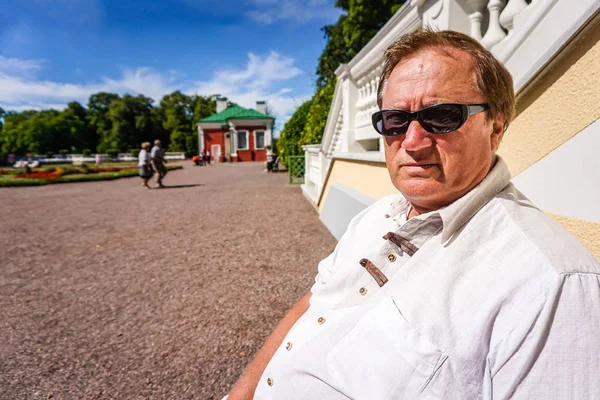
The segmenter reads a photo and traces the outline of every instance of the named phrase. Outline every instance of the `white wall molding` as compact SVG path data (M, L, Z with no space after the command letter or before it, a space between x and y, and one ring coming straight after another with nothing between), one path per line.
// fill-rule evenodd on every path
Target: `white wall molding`
M546 156L515 177L513 181L517 187L538 206L546 212L587 220L593 222L600 223L600 167L598 156L600 149L600 119L596 121Z

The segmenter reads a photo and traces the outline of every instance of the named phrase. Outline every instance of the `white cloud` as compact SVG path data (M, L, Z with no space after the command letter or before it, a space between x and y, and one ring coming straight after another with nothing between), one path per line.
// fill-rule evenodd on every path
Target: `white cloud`
M247 17L261 24L271 24L280 21L293 21L303 23L313 20L324 20L328 21L333 20L342 12L335 8L332 1L328 0L250 0L251 9L245 13Z
M17 109L31 108L35 109L56 107L58 105L67 103L74 100L86 103L91 94L103 91L119 93L143 94L157 100L164 94L180 89L182 87L170 83L168 78L146 66L134 69L123 69L121 77L117 79L102 78L100 82L81 84L64 83L45 80L36 80L29 77L10 74L0 71L0 106L6 109ZM11 65L19 65L18 61L11 61Z
M121 94L127 93L147 95L158 102L163 95L179 90L189 94L209 95L216 94L227 96L229 100L248 108L254 108L258 100L267 101L274 112L279 130L299 105L310 98L313 90L312 86L307 85L300 92L289 87L292 79L301 76L304 72L295 66L295 59L273 52L263 55L249 53L246 64L239 67L231 67L214 72L211 80L192 82L188 84L185 79L186 75L175 69L168 70L162 73L150 67L124 68L118 78L103 77L98 82L80 83L66 83L32 78L45 66L44 60L24 60L4 57L0 58L0 106L6 110L42 109L49 108L62 109L69 101L78 101L85 104L91 94L103 91Z
M14 58L8 58L0 55L0 73L4 73L10 75L22 76L31 77L36 76L39 71L43 68L46 63L46 61L42 59L35 59L29 60Z
M308 93L312 91L312 87L307 87L305 93L301 93L294 96L292 89L288 88L277 89L277 85L303 74L303 71L295 66L295 60L273 51L266 56L262 56L251 53L248 54L248 61L245 68L240 69L230 68L215 72L212 79L208 81L200 81L195 83L194 87L186 92L204 95L218 94L226 96L232 101L246 107L254 107L257 100L266 100L274 111L276 117L283 117L293 112L297 106L310 97Z

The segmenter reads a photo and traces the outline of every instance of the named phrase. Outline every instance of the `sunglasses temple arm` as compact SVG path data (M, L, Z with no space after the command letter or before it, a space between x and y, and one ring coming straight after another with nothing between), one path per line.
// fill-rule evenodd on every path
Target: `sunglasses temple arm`
M488 109L489 108L487 104L482 104L484 105L473 105L467 106L468 110L468 115L470 116L484 111Z

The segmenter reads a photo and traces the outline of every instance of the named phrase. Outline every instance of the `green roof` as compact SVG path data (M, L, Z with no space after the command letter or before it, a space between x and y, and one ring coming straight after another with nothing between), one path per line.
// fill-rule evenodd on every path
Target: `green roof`
M210 116L200 120L199 123L225 123L231 119L275 119L267 115L261 113L253 109L247 109L237 105L235 105L224 110L218 113L213 114Z

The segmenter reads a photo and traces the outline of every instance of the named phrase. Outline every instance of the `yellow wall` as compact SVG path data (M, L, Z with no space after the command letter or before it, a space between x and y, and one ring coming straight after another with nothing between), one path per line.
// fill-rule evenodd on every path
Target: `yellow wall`
M587 30L582 31L550 64L517 98L517 116L506 133L498 152L506 161L513 176L518 175L600 118L600 18L596 17ZM600 258L600 224L563 215L548 214L555 220L577 237L596 257Z
M330 187L333 183L338 182L374 199L378 199L390 194L398 192L391 182L385 163L367 162L349 160L333 159L329 176L325 183L323 194L318 206L321 212Z
M513 176L517 175L564 143L600 117L600 24L596 23L594 28L569 44L557 60L550 65L531 86L525 89L517 98L517 116L505 134L498 152L506 161Z

